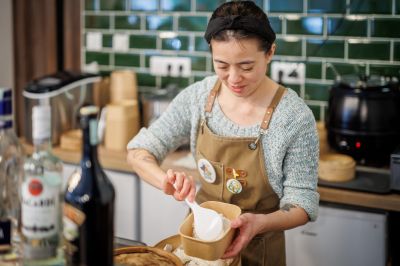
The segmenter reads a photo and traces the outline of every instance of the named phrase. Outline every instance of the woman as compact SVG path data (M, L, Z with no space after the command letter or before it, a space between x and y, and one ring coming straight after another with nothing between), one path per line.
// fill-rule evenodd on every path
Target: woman
M299 226L316 219L318 209L319 195L316 191L317 184L318 142L315 120L312 113L303 101L294 91L282 87L265 75L275 51L275 35L265 13L251 1L236 1L223 4L215 10L210 20L204 37L210 45L216 76L209 77L186 88L172 102L164 114L147 129L143 128L139 133L128 145L128 161L136 173L144 180L178 200L189 199L194 200L196 192L195 182L191 176L170 169L165 173L158 165L167 154L186 141L190 141L191 150L199 167L201 187L195 198L199 203L210 200L224 201L240 206L244 213L231 223L231 227L239 229L238 234L222 258L230 258L241 254L243 265L285 265L284 230Z

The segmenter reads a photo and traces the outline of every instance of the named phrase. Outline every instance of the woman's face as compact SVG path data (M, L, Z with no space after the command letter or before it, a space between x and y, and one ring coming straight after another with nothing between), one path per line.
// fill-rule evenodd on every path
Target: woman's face
M239 41L235 39L232 39L228 41L219 41L211 40L213 63L215 71L219 78L228 89L235 95L239 97L245 97L250 95L257 90L257 89L264 80L268 65L274 53L275 47L274 44L268 53L267 53L259 49L260 45L258 39L243 39Z

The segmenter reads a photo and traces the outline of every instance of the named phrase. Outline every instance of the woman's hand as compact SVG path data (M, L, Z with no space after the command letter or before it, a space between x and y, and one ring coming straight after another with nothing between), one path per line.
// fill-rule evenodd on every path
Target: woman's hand
M256 214L246 213L241 215L236 219L231 221L231 228L237 228L239 231L239 233L231 244L226 250L224 255L223 255L222 259L232 258L238 255L248 244L252 240L254 236L258 234L258 227L256 224Z
M196 188L194 180L192 176L188 176L183 172L176 172L171 169L168 169L166 179L165 177L163 181L162 188L165 194L172 195L176 200L181 201L187 198L192 202L194 201L196 192Z

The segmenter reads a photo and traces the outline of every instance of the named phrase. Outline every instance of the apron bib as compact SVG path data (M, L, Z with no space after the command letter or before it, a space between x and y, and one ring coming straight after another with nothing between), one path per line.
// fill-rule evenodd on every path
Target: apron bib
M241 208L242 212L261 213L267 214L279 210L279 199L269 183L264 161L263 149L259 140L262 134L265 134L274 110L278 104L285 91L284 87L279 88L266 112L260 128L260 134L257 138L237 137L224 137L214 134L207 125L207 119L210 115L217 94L222 82L218 80L208 97L205 109L205 119L201 121L196 144L196 160L200 174L201 188L197 194L196 199L198 203L212 200L235 204ZM241 253L242 265L254 265L274 266L285 265L285 254L284 231L258 234Z

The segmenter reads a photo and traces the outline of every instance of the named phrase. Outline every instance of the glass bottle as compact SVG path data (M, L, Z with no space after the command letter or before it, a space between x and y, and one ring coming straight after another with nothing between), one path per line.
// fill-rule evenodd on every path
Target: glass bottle
M12 101L12 90L7 88L0 88L0 265L4 262L16 259L19 249L19 239L18 228L20 216L20 200L18 190L22 182L23 176L23 164L24 154L22 146L13 130Z
M24 165L25 177L21 189L22 204L21 213L21 226L23 249L24 265L57 265L57 252L60 245L61 227L61 207L62 197L61 193L62 177L62 164L61 160L54 156L51 151L51 109L49 105L39 105L32 108L32 131L34 150L31 156L27 158Z
M98 159L97 146L98 142L97 129L97 124L98 108L95 106L85 106L80 109L80 124L83 131L83 142L82 157L78 171L72 174L68 181L64 199L64 237L66 244L65 253L66 261L66 265L107 266L113 265L114 210L115 191L112 184L106 175L101 166Z

